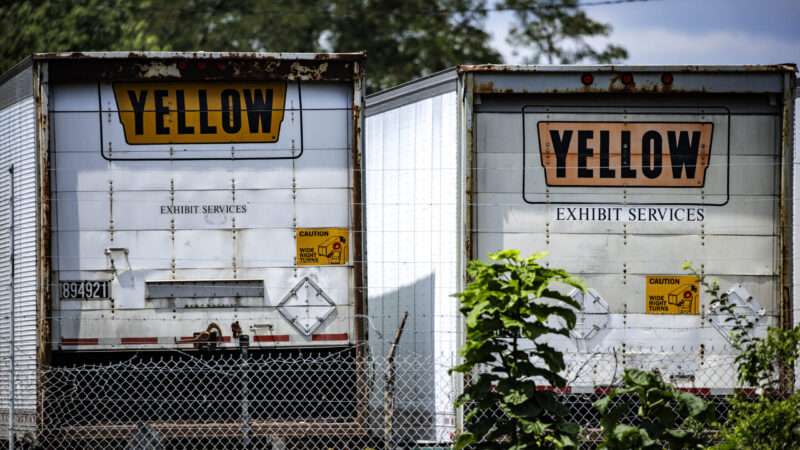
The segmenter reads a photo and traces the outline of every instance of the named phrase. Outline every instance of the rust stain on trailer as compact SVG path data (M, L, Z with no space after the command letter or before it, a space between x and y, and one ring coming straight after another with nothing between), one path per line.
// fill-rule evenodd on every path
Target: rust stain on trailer
M478 84L475 88L475 92L478 93L492 93L496 90L494 88L494 84L492 81L488 81L483 83L478 83Z
M564 66L559 70L553 70L553 65L515 65L493 64L463 64L455 67L459 73L475 72L500 73L558 73L562 74L572 69L578 71L589 71L593 73L609 73L619 71L626 66L610 65ZM797 65L793 63L784 63L768 65L750 65L736 66L737 71L741 69L748 72L759 72L763 73L772 72L797 72ZM706 65L682 65L678 66L667 66L677 73L707 73L718 74L727 66ZM646 72L654 73L658 70L649 69L645 66L637 66Z
M361 343L367 341L365 318L368 313L365 291L366 287L366 273L363 266L365 241L363 211L363 135L363 116L365 77L363 64L355 62L350 69L354 80L352 119L352 177L353 181L352 200L352 221L353 225L352 232L353 265L354 281L354 313L356 317L354 325L357 356L360 360L364 355ZM365 414L361 410L366 405L359 405L359 416ZM359 374L359 383L364 382Z
M499 87L492 81L477 82L473 89L476 94L515 94L538 93L556 94L573 93L650 93L657 94L706 92L706 87L687 89L677 88L671 83L649 79L643 81L636 78L645 75L651 77L660 73L678 74L685 73L719 73L720 68L715 66L693 66L667 67L662 70L634 69L632 74L629 68L624 68L620 66L608 65L610 66L591 66L575 68L576 86L548 89L516 89ZM470 73L520 73L533 73L557 75L563 75L570 72L561 72L553 71L551 66L514 66L486 64L482 65L460 65L456 67L459 74ZM756 65L744 66L745 71L756 73L766 73L797 72L795 64L780 64L778 65ZM587 85L576 82L582 73L598 74L611 78L605 86ZM634 75L628 83L623 82L623 77L627 74Z
M631 83L627 84L623 82L623 74L615 73L611 76L608 87L608 90L614 92L636 92L636 86L635 79L631 76Z
M310 56L299 55L295 58L282 57L278 54L238 53L209 53L197 52L154 54L130 52L124 54L112 53L48 53L35 55L36 60L46 60L57 69L52 72L56 82L85 81L92 79L104 81L167 80L246 80L354 81L354 62L363 60L364 54L322 54Z
M51 292L50 287L51 255L50 204L51 185L50 181L49 134L50 122L48 111L47 84L43 84L47 77L47 67L38 66L33 72L34 76L34 99L36 107L37 131L37 165L38 193L37 234L36 238L38 250L37 259L37 270L40 277L39 284L37 288L37 338L39 343L50 343ZM37 371L36 394L37 406L36 411L38 423L42 423L43 417L44 387L42 371ZM48 365L51 360L51 345L41 344L37 346L37 365Z
M144 78L152 78L175 77L180 77L181 73L176 63L169 64L157 63L153 63L149 64L140 65L141 77Z
M295 62L291 67L292 72L301 79L315 80L319 80L324 79L324 76L328 69L328 62L322 63L318 67L313 67L299 63L300 62Z
M363 269L363 247L364 236L363 232L362 189L362 174L360 169L362 165L361 132L361 107L360 102L354 102L353 109L353 150L352 154L353 162L353 192L352 196L353 210L353 251L355 290L356 301L354 310L357 318L355 325L356 343L366 341L365 328L362 317L366 314L366 305L364 300L365 276Z
M791 198L793 193L793 185L791 164L784 164L785 169L781 172L780 181L780 198L779 202L781 259L780 282L782 288L780 298L781 304L779 310L779 323L782 328L787 329L791 328L796 322L792 309L792 276L793 252L791 240L785 238L793 231ZM781 160L786 161L792 161L794 133L794 124L792 112L795 100L794 95L796 88L796 79L793 74L785 76L782 104L781 143L782 143ZM782 384L790 386L794 380L782 380ZM781 375L783 379L783 375L787 371L783 370Z

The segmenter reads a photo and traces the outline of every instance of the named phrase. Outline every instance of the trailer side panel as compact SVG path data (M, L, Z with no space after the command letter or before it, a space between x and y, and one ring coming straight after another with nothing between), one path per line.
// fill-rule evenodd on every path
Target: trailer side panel
M37 198L36 103L33 96L31 68L26 68L7 80L0 88L0 315L0 422L8 424L12 402L14 427L17 431L35 428L37 392L37 353L38 345L37 322L37 223L36 218Z

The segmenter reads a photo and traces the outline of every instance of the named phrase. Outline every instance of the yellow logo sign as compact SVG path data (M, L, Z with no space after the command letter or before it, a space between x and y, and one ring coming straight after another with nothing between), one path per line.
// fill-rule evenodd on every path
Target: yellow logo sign
M709 168L713 123L585 122L555 122L543 121L538 123L538 127L541 161L545 171L546 185L551 186L644 187L676 187L695 188L704 187L706 172Z
M349 230L346 228L301 228L296 230L296 265L301 266L330 265L342 265L348 263L348 242Z
M694 276L646 276L645 296L646 300L646 314L685 314L694 315L699 314L700 294L700 280Z
M113 88L127 143L132 145L147 144L253 143L272 143L278 141L283 118L286 93L286 82L189 83L115 83Z

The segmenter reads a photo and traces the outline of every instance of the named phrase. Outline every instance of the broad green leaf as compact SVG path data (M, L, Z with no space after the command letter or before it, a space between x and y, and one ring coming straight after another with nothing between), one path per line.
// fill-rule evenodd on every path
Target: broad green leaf
M453 450L460 450L464 449L468 446L476 442L476 437L472 433L468 432L462 432L457 438L453 445Z

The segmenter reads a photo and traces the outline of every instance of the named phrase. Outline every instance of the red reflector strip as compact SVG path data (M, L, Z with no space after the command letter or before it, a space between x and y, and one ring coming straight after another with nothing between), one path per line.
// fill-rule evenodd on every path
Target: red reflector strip
M120 339L122 345L139 344L158 344L158 337L124 337Z
M572 388L568 386L566 387L561 388L548 385L539 385L535 387L537 391L549 391L561 394L569 394L572 392Z
M690 393L696 395L704 396L708 396L711 394L711 390L709 388L695 387L678 387L677 389L684 392Z
M614 387L610 386L599 386L594 389L595 394L602 395L606 395L610 393Z
M328 334L316 334L312 335L312 341L348 341L348 333L330 333Z
M100 339L96 338L63 338L62 336L61 343L63 345L98 345Z
M289 335L254 335L253 338L254 342L288 342L290 339Z
M179 343L202 343L225 342L231 342L231 336L223 336L221 341L198 340L195 340L196 338L192 336L183 336L179 338Z

